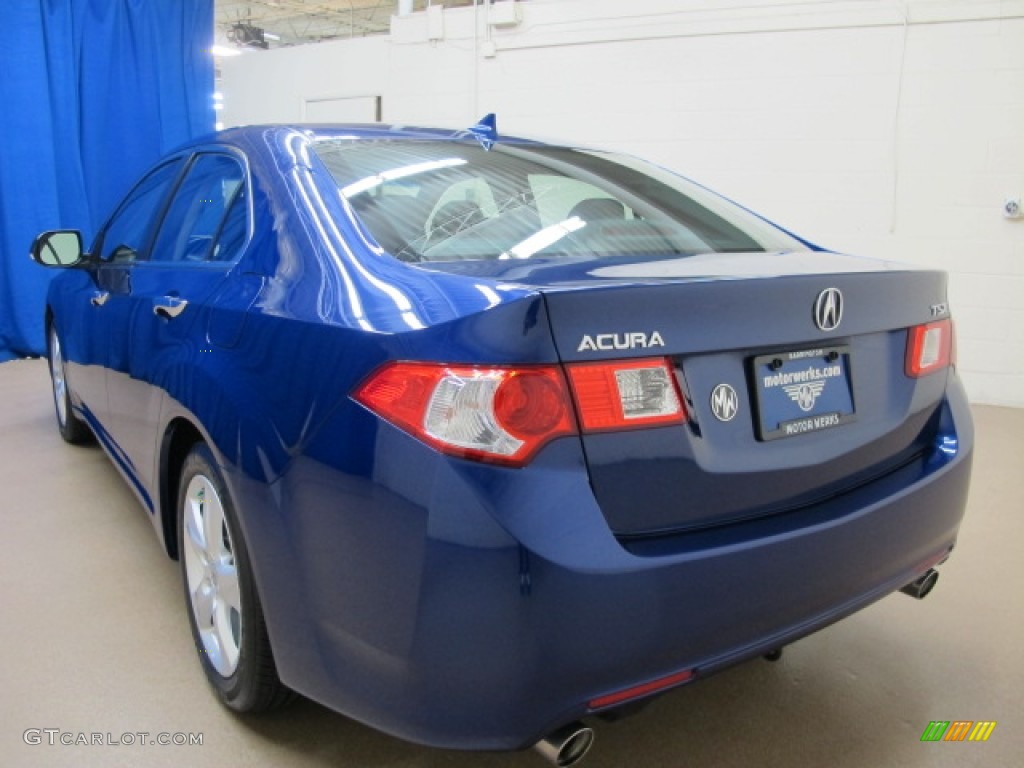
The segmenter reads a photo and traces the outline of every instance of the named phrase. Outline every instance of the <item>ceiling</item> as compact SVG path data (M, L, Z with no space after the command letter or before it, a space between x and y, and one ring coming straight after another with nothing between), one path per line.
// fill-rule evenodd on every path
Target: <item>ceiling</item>
M273 48L317 42L325 40L383 34L389 32L391 16L397 13L398 0L215 0L215 22L217 42L221 45L236 45L240 47ZM451 7L473 5L474 0L413 0L413 11L423 10L429 4Z

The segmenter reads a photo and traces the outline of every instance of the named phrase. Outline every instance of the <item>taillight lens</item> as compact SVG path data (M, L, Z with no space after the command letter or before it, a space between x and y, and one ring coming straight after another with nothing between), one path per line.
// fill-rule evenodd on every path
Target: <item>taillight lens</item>
M909 329L905 366L906 375L913 378L921 377L946 368L951 364L954 343L952 322L949 318L939 321L913 327Z
M685 412L669 360L653 359L574 364L567 367L572 395L561 366L475 366L412 362L392 362L377 369L353 392L354 399L382 418L444 453L487 462L523 466L543 445L560 436L578 434L572 401L585 431L623 430L683 422Z
M379 368L353 394L354 399L385 419L445 453L486 461L521 466L541 447L554 438L576 432L568 390L561 369L556 366L484 367L405 362L395 362Z
M663 358L652 359L573 364L567 367L583 430L588 432L639 428L683 422L685 414L677 384L669 361Z

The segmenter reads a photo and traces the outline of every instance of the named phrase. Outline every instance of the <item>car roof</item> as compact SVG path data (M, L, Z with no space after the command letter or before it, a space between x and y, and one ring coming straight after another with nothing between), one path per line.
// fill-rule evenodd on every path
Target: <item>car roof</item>
M477 141L476 136L468 129L459 129L428 127L400 124L372 123L285 123L281 124L258 124L233 127L199 137L179 147L179 151L211 144L224 144L233 145L250 144L257 138L267 139L269 134L278 139L290 134L300 133L314 140L349 138L358 139L387 140ZM499 143L544 145L542 141L516 136L500 135Z

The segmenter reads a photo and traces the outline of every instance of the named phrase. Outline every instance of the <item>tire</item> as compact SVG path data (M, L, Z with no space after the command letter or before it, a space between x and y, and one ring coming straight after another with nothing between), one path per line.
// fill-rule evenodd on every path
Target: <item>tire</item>
M92 440L92 434L87 424L75 414L66 380L66 370L61 343L55 327L52 323L48 331L48 360L58 429L63 439L70 444L82 444Z
M185 460L178 491L177 528L179 558L188 616L200 663L209 682L222 702L233 711L253 713L270 710L288 702L294 694L279 681L250 561L231 498L208 446L201 443L195 446Z

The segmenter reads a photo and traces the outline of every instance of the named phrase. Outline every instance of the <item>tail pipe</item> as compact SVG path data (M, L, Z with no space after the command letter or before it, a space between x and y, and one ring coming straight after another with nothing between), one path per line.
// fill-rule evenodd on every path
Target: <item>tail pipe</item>
M587 754L594 742L594 733L592 729L579 722L574 722L557 730L533 746L536 751L553 765L560 768L576 765Z
M939 574L936 570L931 568L917 579L903 587L900 591L917 599L922 599L928 595L932 590L937 582Z

